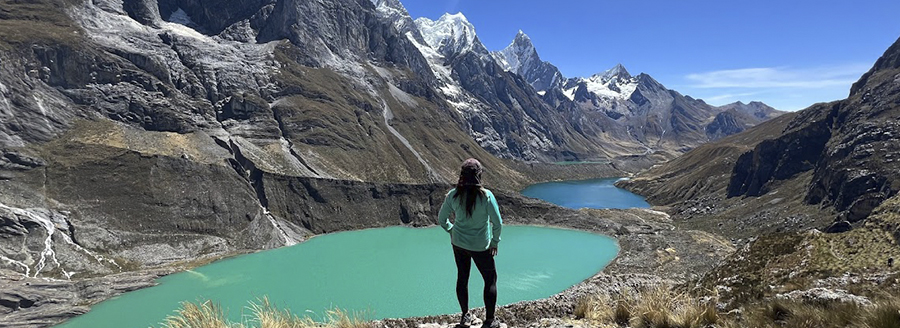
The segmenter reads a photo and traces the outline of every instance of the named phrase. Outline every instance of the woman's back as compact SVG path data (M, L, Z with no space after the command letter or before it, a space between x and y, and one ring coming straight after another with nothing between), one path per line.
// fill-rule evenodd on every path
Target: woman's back
M500 240L502 221L496 199L492 192L488 189L479 187L480 191L476 197L470 215L466 209L465 195L456 195L460 192L457 187L448 192L439 213L439 221L442 227L451 234L451 243L462 248L474 251L483 251L492 247L496 247ZM453 223L449 222L450 213L455 213L455 219ZM476 192L475 189L469 192Z

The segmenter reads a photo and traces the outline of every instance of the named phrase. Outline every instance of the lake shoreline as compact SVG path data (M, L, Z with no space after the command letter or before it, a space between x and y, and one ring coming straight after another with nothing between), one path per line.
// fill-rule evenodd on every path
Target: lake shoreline
M563 207L575 209L583 208L602 209L621 209L650 208L651 206L644 198L627 190L617 187L615 183L629 179L626 177L603 178L557 181L532 184L520 191L523 196L544 200Z

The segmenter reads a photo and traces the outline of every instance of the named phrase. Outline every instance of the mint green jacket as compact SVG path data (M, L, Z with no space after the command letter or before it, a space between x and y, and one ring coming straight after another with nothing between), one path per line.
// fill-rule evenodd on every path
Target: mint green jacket
M455 199L456 189L454 188L447 193L438 215L439 223L444 230L450 233L452 244L461 248L473 251L482 251L496 247L500 241L500 237L502 226L502 220L497 202L494 195L490 190L482 188L486 197L478 197L470 217L466 215L464 200L460 204L460 199ZM449 222L450 213L455 213L454 223Z

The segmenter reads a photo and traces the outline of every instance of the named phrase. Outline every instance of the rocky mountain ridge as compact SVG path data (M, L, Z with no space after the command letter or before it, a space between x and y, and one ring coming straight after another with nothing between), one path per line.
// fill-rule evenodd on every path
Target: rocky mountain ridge
M495 60L505 69L520 75L533 86L546 102L561 110L567 111L570 121L591 138L602 138L606 135L612 136L609 143L631 143L631 148L623 153L640 153L667 152L677 154L706 142L738 132L784 113L758 102L752 102L748 105L731 104L717 107L668 89L646 73L633 77L621 63L610 69L586 78L581 77L565 78L555 66L541 59L527 35L520 31L506 49L493 53ZM590 127L582 122L593 122Z
M706 133L711 139L719 139L726 136L739 133L749 128L776 117L784 114L784 112L779 111L761 102L751 102L747 104L739 101L734 103L729 104L719 107L724 110L716 115L713 121L705 127Z
M439 83L437 90L468 122L468 133L493 154L506 158L568 160L613 158L623 156L655 156L656 160L671 158L700 144L757 121L741 120L742 127L725 129L717 128L715 133L706 134L704 127L712 122L716 114L725 110L667 89L647 74L632 77L622 65L588 78L564 78L556 67L540 58L527 35L520 31L506 50L490 53L478 38L474 27L462 13L444 15L436 21L421 17L415 21L424 42L405 27L405 33L427 59ZM412 19L400 1L377 2L382 16L400 26L409 26ZM526 122L510 130L512 121L505 119L510 111L517 117L526 118ZM511 79L522 78L531 88ZM564 125L573 125L574 130L565 131ZM508 134L516 135L513 139L501 137ZM644 134L646 125L653 131Z
M493 57L504 70L516 73L521 76L541 95L545 94L549 89L562 87L565 79L557 67L548 62L541 60L536 50L529 37L520 30L507 48L492 53Z
M648 196L650 202L668 207L674 221L682 228L698 228L730 238L742 247L723 264L696 282L700 288L719 288L734 302L756 300L797 289L827 286L854 290L864 296L898 290L897 270L893 263L898 255L896 246L900 241L897 220L900 163L895 158L900 146L896 141L900 110L900 40L899 38L852 87L848 98L830 103L815 104L801 111L784 115L740 133L700 147L672 161L655 167L622 185Z

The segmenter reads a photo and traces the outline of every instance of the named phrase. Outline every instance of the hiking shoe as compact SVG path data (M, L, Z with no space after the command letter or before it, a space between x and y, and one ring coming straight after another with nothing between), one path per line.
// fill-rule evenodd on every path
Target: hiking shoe
M484 321L482 324L481 328L500 328L501 326L500 322L496 320L491 320L493 321Z
M471 325L475 322L475 317L471 312L467 312L461 316L460 323L456 326L459 327L467 327Z

